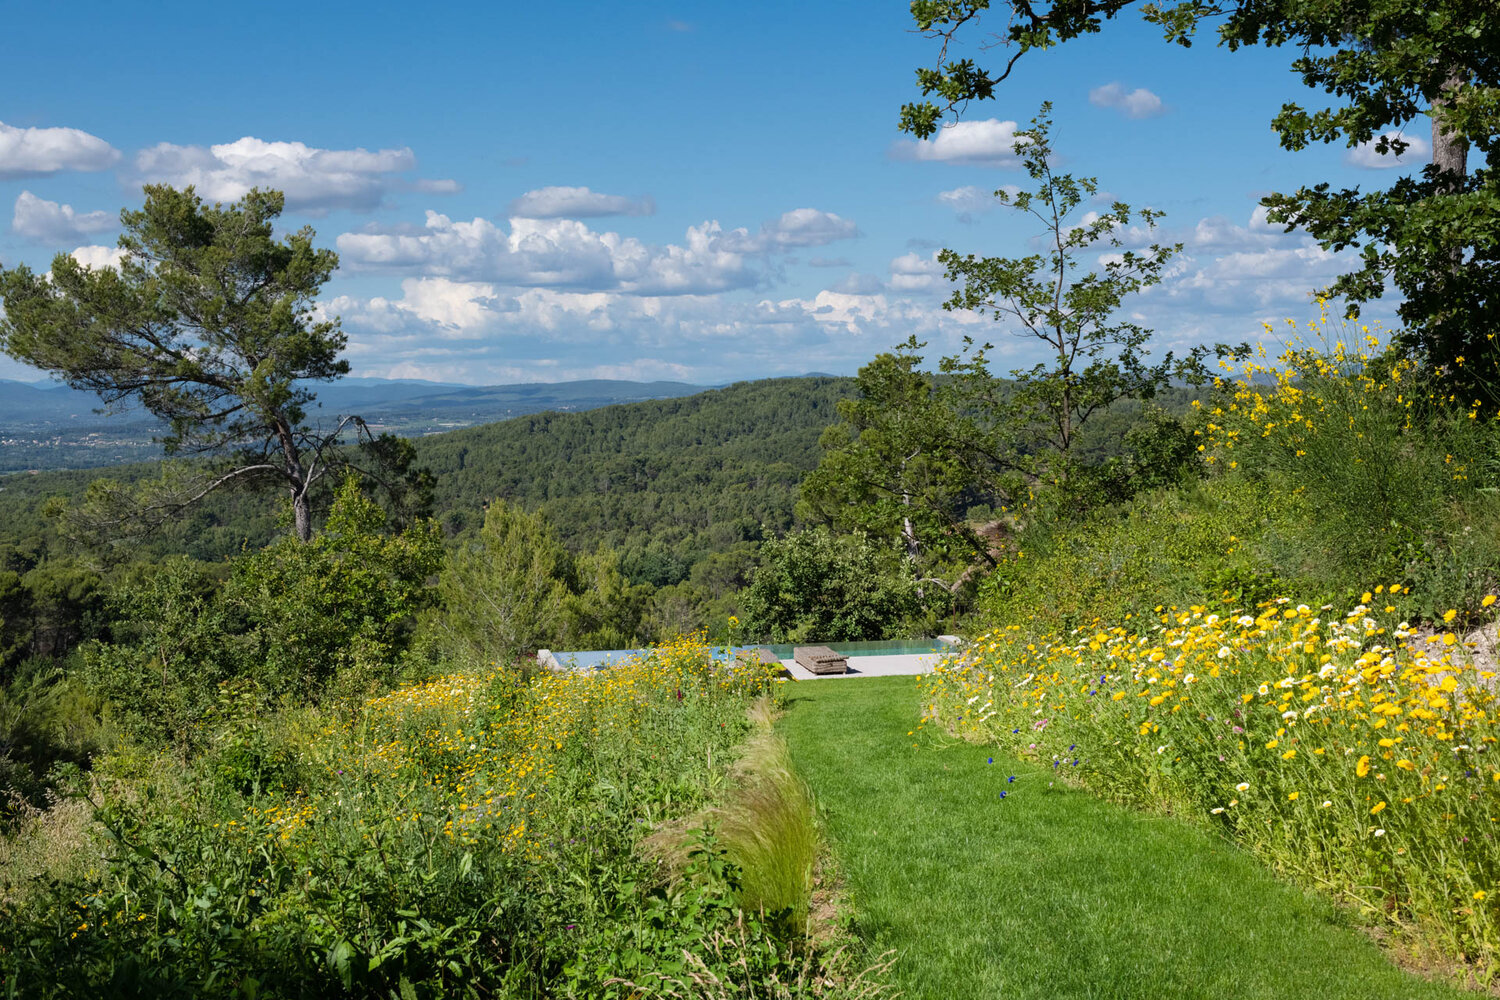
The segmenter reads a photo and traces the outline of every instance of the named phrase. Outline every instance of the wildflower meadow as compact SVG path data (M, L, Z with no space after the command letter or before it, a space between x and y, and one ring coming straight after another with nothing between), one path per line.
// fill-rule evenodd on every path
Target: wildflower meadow
M1125 626L1098 623L1063 634L1030 635L1018 625L983 636L921 681L926 716L967 737L988 741L1113 799L1215 825L1279 869L1344 895L1372 914L1424 935L1470 960L1493 964L1500 942L1500 766L1494 670L1474 665L1455 632L1421 635L1365 603L1344 611L1295 605L1283 597L1250 609L1160 608L1158 616ZM1366 599L1379 604L1406 588L1380 585Z
M287 713L274 740L226 725L211 752L181 769L158 767L145 779L101 775L75 792L95 805L96 824L77 850L76 875L36 870L0 911L0 934L17 945L0 954L0 991L7 995L292 996L607 996L631 994L630 981L652 982L689 973L717 976L727 996L749 981L775 996L795 957L807 971L802 946L738 904L739 872L705 828L684 851L687 871L667 875L638 845L652 828L705 806L723 794L737 744L751 731L748 709L773 686L763 665L713 660L701 637L689 637L604 670L528 676L508 666L444 676L378 696L341 719L310 711Z

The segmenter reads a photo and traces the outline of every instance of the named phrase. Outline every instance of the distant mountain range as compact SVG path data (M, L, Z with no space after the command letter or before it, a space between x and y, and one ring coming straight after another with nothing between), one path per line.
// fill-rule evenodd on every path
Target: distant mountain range
M418 436L545 411L581 411L620 403L677 398L697 394L711 387L669 381L647 382L600 380L484 386L473 386L422 381L351 378L313 386L318 397L311 417L318 423L331 424L336 416L359 414L376 430ZM137 405L119 405L110 413L97 413L103 404L95 394L52 383L0 380L0 472L30 469L85 468L156 457L160 451L151 438L160 431L154 419Z
M622 402L679 397L698 393L708 387L676 382L639 382L604 380L486 386L474 386L413 380L350 379L314 386L322 411L341 414L358 413L369 419L397 414L449 412L495 419L495 410L522 406L528 412L550 409L582 409ZM96 394L49 382L27 382L0 379L0 428L47 423L96 423L121 417L145 417L138 407L125 407L115 414L106 415L95 412L103 405Z

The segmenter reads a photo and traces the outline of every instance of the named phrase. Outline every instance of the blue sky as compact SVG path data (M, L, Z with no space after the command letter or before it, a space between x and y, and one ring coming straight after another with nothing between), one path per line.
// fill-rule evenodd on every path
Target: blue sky
M1385 187L1402 169L1339 145L1291 154L1279 149L1268 123L1285 100L1317 101L1287 69L1292 53L1170 47L1132 18L1099 36L1025 58L995 101L976 106L934 142L914 144L894 128L900 104L914 97L913 68L932 62L933 44L912 33L902 0L857 3L495 4L22 5L7 12L7 58L0 65L0 261L45 269L56 252L108 265L121 207L139 205L141 182L193 183L207 199L230 201L254 184L287 190L287 226L310 224L343 261L319 308L343 319L354 375L491 383L600 377L718 382L817 371L846 373L913 333L945 352L967 334L997 342L1002 369L1030 364L1032 349L991 320L942 310L947 289L932 258L939 247L990 255L1025 253L1036 227L992 203L993 189L1024 182L1005 137L1050 98L1064 167L1130 204L1165 210L1162 238L1187 245L1169 280L1126 308L1157 332L1161 348L1254 338L1262 321L1315 316L1307 293L1339 271L1341 262L1255 214L1262 194L1318 181ZM0 377L39 377L0 358Z

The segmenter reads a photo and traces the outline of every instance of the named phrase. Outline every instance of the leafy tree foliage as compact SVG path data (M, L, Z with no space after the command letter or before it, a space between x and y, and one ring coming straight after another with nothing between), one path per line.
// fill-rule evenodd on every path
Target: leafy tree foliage
M561 640L576 649L604 649L627 648L669 638L681 632L696 630L706 624L701 620L694 621L691 627L675 631L653 628L646 618L653 595L652 588L644 584L632 584L623 572L619 553L601 544L595 551L581 553L574 558L570 580L572 591L566 604ZM694 610L702 610L702 603L697 603Z
M443 554L440 528L432 521L417 522L399 533L388 533L386 511L361 491L359 478L351 474L341 483L325 527L308 544L286 536L264 550L236 562L224 593L225 608L246 625L238 652L244 675L254 678L272 695L303 695L322 691L335 680L352 694L382 679L382 671L398 659L410 638L416 615L435 597L427 583L441 569Z
M103 578L92 568L73 556L44 560L25 573L21 580L26 592L25 602L31 629L26 654L33 657L62 658L90 634L104 601Z
M21 575L14 570L0 570L0 669L16 661L28 643L31 632L30 623L30 596L23 584Z
M552 641L561 622L568 589L564 578L569 574L569 555L541 514L529 513L496 500L486 510L484 523L475 537L460 542L448 559L439 586L451 631L475 658L507 660Z
M356 696L389 679L410 641L417 615L433 601L429 582L443 560L440 533L433 521L418 523L397 534L386 531L386 515L349 475L340 486L327 524L308 544L287 535L264 550L235 559L223 584L210 566L180 556L121 575L110 594L110 635L83 648L82 676L123 714L122 721L131 734L187 750L199 736L198 723L218 700L221 683L247 684L260 699L306 701Z
M885 548L861 532L839 537L821 525L766 542L762 549L762 559L744 599L746 633L776 642L825 641L851 641L895 637L921 630L926 622L926 609L913 580L903 571L897 551Z
M1040 345L1047 359L1029 369L1013 371L1007 400L999 405L1008 412L1005 423L1018 433L1032 461L1019 466L1029 477L1066 484L1070 478L1079 431L1093 415L1126 397L1149 399L1174 377L1197 374L1196 357L1177 365L1171 352L1152 365L1145 354L1151 331L1115 317L1124 298L1159 282L1165 265L1182 247L1152 244L1143 252L1124 248L1118 233L1132 223L1132 208L1116 200L1107 211L1074 221L1078 207L1098 190L1097 180L1053 173L1055 155L1050 140L1050 104L1044 103L1031 128L1017 132L1014 150L1038 188L1033 192L996 191L996 200L1040 221L1046 251L1020 258L980 257L944 249L938 256L950 281L962 283L944 307L973 310L1018 327L1017 336ZM960 376L960 385L987 386L987 343L966 357L947 361L944 370ZM1083 254L1106 248L1115 251L1099 256L1097 269L1081 274ZM1149 231L1163 213L1147 208L1134 214ZM997 402L987 393L974 403L992 408Z
M840 423L830 426L821 437L824 458L802 483L803 511L809 520L825 522L844 532L864 532L874 538L898 540L905 552L910 571L919 577L957 556L961 563L988 556L988 546L970 524L966 513L971 506L1007 503L1006 464L975 462L976 452L988 448L992 454L1006 448L995 440L1001 429L988 425L989 411L966 408L962 388L954 378L937 379L920 369L922 345L912 339L892 352L882 353L858 371L856 396L838 402Z
M143 567L111 590L108 601L111 623L110 640L85 646L82 673L93 689L111 705L128 733L185 751L195 735L193 731L211 702L217 685L235 675L234 648L230 635L234 624L221 601L219 582L205 565L183 556L173 556L160 563Z
M648 586L629 584L620 571L618 554L606 547L575 556L566 548L545 516L496 500L487 507L483 526L472 536L461 537L448 559L438 585L444 610L444 627L453 643L472 660L504 662L547 645L559 648L619 648L637 644Z
M192 190L148 185L142 210L122 212L124 258L118 267L86 267L65 253L55 257L50 274L37 275L24 266L0 271L5 316L0 321L0 348L16 359L59 376L71 387L96 391L108 406L133 398L171 428L164 441L168 454L231 455L228 466L168 466L171 473L140 496L103 481L92 489L90 521L115 531L132 522L159 523L213 491L233 483L276 483L291 500L297 537L306 542L312 535L311 490L338 465L336 444L342 427L358 418L346 418L332 429L315 427L306 417L314 395L306 382L331 380L348 372L348 362L339 357L346 341L337 321L314 318L313 299L338 265L334 252L315 248L310 227L276 240L272 228L285 203L281 193L255 190L231 206L205 205ZM410 448L390 442L376 446L382 457L410 460Z
M1477 363L1495 353L1491 338L1500 320L1500 179L1492 165L1500 138L1500 22L1492 4L1461 0L1181 0L1175 3L1141 3L1137 0L1004 0L1010 18L998 39L1012 51L999 70L981 68L971 59L950 59L949 47L992 9L991 0L917 0L909 6L918 29L941 43L936 66L916 72L924 101L903 106L900 127L922 138L935 133L946 113L962 109L970 100L988 100L1023 55L1104 30L1104 23L1133 6L1176 44L1191 45L1201 25L1214 24L1219 43L1232 51L1252 45L1295 48L1291 68L1304 84L1331 97L1329 105L1311 110L1287 101L1271 123L1285 149L1343 140L1349 147L1373 142L1377 151L1399 153L1410 146L1395 130L1424 115L1431 120L1433 160L1418 176L1402 176L1386 191L1335 190L1325 182L1264 198L1272 220L1309 231L1325 249L1357 249L1360 264L1322 291L1345 298L1354 311L1393 284L1402 293L1403 346L1460 387L1494 398L1500 387ZM1467 167L1470 147L1485 156L1489 165L1471 172Z
M1034 192L996 192L998 201L1042 223L1044 251L1019 258L982 257L945 250L938 257L958 287L946 307L973 310L1007 323L1018 337L1041 347L1045 360L1002 379L992 373L987 356L994 346L966 341L965 352L941 359L934 373L920 371L922 345L914 339L860 369L857 396L838 404L843 422L824 433L825 458L802 486L806 511L837 526L902 540L915 578L957 571L956 587L972 578L971 564L994 568L993 525L975 522L970 511L1012 508L1045 487L1054 493L1053 504L1073 514L1129 494L1136 464L1084 456L1083 435L1089 424L1127 401L1149 401L1176 379L1202 376L1199 354L1178 361L1170 352L1154 363L1147 355L1150 332L1135 323L1119 321L1115 315L1124 298L1158 282L1164 266L1181 247L1153 244L1143 251L1123 249L1119 233L1137 219L1150 229L1161 214L1116 202L1105 212L1079 221L1076 210L1097 190L1097 180L1054 173L1048 104L1029 128L1018 133L1014 149L1038 187ZM1096 269L1084 271L1085 256L1101 252Z

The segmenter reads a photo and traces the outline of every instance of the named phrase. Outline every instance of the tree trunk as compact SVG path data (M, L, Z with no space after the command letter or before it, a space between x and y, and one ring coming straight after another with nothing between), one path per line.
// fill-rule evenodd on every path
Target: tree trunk
M1442 118L1443 110L1452 103L1450 95L1462 85L1463 77L1458 69L1452 67L1439 93L1432 101L1431 121L1432 127L1432 163L1435 169L1437 189L1440 194L1454 194L1462 190L1466 176L1468 142L1455 130L1445 127ZM1449 252L1448 278L1454 278L1463 269L1463 247L1452 247ZM1446 324L1453 314L1449 310L1442 321Z
M291 422L279 415L275 421L276 435L281 447L284 470L293 506L295 530L300 541L307 542L311 539L310 491L314 477L312 468L304 469Z
M311 540L311 522L310 505L306 488L300 490L293 488L292 493L292 499L294 511L294 520L296 533L300 541L307 542Z
M1468 143L1457 131L1445 128L1441 120L1441 111L1450 101L1445 95L1461 86L1464 78L1455 68L1444 82L1441 93L1433 100L1432 131L1432 161L1442 180L1444 189L1451 192L1459 188L1466 177L1466 167Z
M910 515L912 500L910 492L905 487L905 476L908 459L904 459L901 466L902 478L902 501L904 509L902 521L902 534L913 574L917 577L917 595L919 600L925 600L925 589L922 584L918 564L920 550Z

